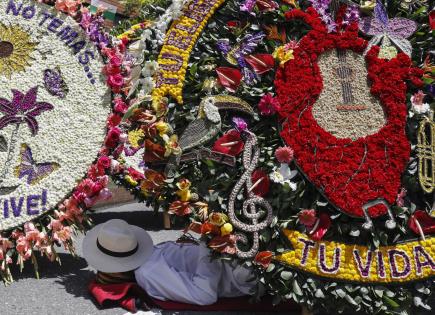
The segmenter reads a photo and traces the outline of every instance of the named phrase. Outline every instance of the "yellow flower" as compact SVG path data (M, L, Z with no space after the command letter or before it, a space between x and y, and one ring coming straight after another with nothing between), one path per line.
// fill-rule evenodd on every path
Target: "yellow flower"
M225 223L225 224L221 226L221 235L224 236L230 234L233 230L233 226L229 223Z
M165 115L167 111L168 99L165 97L156 96L154 97L153 95L152 105L151 105L153 109L158 117L161 117Z
M228 217L226 214L219 212L214 212L209 215L209 221L214 225L219 226L219 227L224 225L225 223L229 221Z
M190 189L191 183L188 179L181 179L176 185L179 189L176 194L180 197L181 201L189 201L191 197L191 193Z
M184 201L189 201L191 197L191 193L189 189L185 189L187 190L180 190L175 193L180 197L180 200L186 202Z
M27 32L20 27L15 25L10 26L6 26L0 22L0 74L10 78L13 72L23 72L26 67L30 65L31 55L37 43L31 42L31 37Z
M374 10L374 9L376 5L376 1L372 0L368 0L370 1L363 1L365 2L361 5L361 9L364 11L370 11Z
M155 126L161 137L165 134L167 134L170 129L170 126L166 123L164 121L160 121L156 123Z
M162 136L164 141L165 141L165 152L164 156L167 157L168 157L172 154L177 155L181 154L182 151L178 144L178 137L177 135L173 135L170 137L169 138L166 134Z
M126 177L125 175L125 179L127 183L133 186L137 186L138 184L138 182L134 180L131 176L127 175Z
M133 148L137 148L140 147L140 143L143 139L145 135L143 131L141 129L137 129L128 132L128 140L130 144Z
M187 179L183 178L185 179L182 179L175 185L181 190L189 189L191 186L191 182Z
M272 55L275 59L279 60L280 64L280 66L282 66L288 61L294 58L292 49L288 49L284 46L286 45L283 45L276 48L275 49Z

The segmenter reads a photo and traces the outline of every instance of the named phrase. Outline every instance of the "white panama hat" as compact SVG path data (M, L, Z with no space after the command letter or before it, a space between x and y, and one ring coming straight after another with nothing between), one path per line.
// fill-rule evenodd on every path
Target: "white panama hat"
M96 226L87 233L82 244L82 252L84 257L88 263L90 265L99 271L110 273L131 271L141 266L151 255L153 251L153 241L147 232L138 226L130 225L125 221L118 219L113 219Z

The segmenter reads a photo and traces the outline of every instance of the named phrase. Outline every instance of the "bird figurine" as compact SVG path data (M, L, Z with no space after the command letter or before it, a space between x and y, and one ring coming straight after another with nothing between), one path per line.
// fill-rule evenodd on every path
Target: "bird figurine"
M241 112L248 115L253 116L254 112L252 108L248 103L237 97L225 95L217 95L215 96L208 96L201 100L198 111L198 115L196 119L190 123L182 133L179 139L178 143L183 153L204 145L216 137L220 130L222 125L221 118L219 111L224 110L231 110ZM172 177L175 175L175 171L180 163L181 155L174 156L169 159L165 169L165 175L168 177Z

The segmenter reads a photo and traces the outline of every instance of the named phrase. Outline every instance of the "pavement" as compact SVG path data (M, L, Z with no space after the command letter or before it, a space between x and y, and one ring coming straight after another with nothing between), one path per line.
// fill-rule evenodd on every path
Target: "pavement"
M86 262L81 256L81 242L84 235L78 235L75 239L78 257L74 257L60 249L61 266L56 263L52 263L44 258L38 259L40 280L36 279L31 263L26 264L24 269L21 273L18 267L14 267L12 271L15 281L9 286L0 286L0 315L7 315L36 314L77 315L97 314L106 315L124 315L131 314L120 308L115 308L103 310L99 310L92 298L88 293L87 286L94 276L94 271L88 267ZM155 214L142 204L132 203L121 206L101 208L96 210L92 217L96 224L115 218L121 218L132 224L138 225L146 229L150 234L155 244L163 241L176 240L181 234L181 229L163 230L163 219L161 213ZM188 315L198 315L203 312L171 312L154 310L146 312L138 312L137 315L153 315L158 314L167 315L171 314ZM253 313L231 312L207 312L207 315L248 315Z

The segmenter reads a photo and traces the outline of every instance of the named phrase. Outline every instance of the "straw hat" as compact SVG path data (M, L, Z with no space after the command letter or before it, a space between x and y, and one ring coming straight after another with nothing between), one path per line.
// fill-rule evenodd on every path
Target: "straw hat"
M87 233L83 241L82 248L82 252L84 257L90 265L99 271L109 273L130 271L138 268L149 258L153 251L153 241L147 232L138 226L130 225L125 221L118 219L113 219L96 226Z

